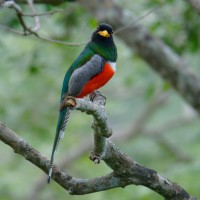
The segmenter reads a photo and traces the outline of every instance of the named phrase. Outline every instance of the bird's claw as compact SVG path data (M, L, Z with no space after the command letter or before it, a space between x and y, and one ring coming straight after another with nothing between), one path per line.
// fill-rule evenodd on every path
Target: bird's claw
M94 90L94 92L90 94L89 99L90 97L90 101L94 102L94 101L98 102L98 104L105 106L106 102L106 97L105 96L100 93L102 92L100 92L96 90L95 92Z
M77 105L76 100L74 97L70 96L64 96L62 99L60 106L60 110L61 112L64 108L69 107L75 107Z

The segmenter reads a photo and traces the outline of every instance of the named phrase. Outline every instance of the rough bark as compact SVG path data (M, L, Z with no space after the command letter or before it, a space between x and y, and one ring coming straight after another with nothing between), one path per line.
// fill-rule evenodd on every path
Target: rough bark
M195 199L188 194L185 190L178 185L161 176L155 171L138 164L129 157L123 153L110 141L104 137L109 135L111 129L107 120L107 117L103 106L105 101L104 97L96 95L93 99L94 103L81 99L74 99L75 103L75 109L83 111L94 116L94 120L98 119L102 123L94 123L93 127L95 136L94 148L91 157L95 163L96 159L103 160L114 171L110 174L92 179L77 179L61 171L58 167L54 165L52 178L60 185L74 195L81 195L110 189L118 187L124 187L128 185L142 185L151 189L163 196L165 199L182 200L190 200ZM0 122L0 139L5 143L12 147L15 152L21 155L46 173L48 172L50 162L47 158L35 149L4 124ZM97 103L95 100L96 97Z

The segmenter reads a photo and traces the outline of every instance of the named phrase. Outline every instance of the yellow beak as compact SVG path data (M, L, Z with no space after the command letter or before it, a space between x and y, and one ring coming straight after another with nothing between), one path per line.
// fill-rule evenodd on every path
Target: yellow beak
M103 30L105 31L99 31L98 34L104 37L108 37L106 38L110 37L110 35L107 30Z

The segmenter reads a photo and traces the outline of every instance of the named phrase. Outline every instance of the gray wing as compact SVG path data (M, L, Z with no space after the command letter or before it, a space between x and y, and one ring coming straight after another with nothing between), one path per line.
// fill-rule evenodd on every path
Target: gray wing
M82 66L74 71L71 76L69 82L68 87L68 91L69 95L74 96L76 96L81 93L82 90L86 83L90 80L96 75L100 73L103 69L103 67L105 63L105 59L100 56L97 54L95 54L91 59Z

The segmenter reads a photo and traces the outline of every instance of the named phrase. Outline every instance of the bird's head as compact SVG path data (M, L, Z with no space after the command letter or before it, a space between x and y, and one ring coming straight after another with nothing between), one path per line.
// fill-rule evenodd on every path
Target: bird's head
M111 26L105 23L101 23L94 32L92 36L92 41L100 41L112 39L113 29Z

